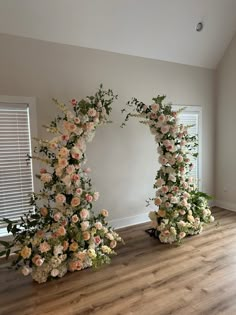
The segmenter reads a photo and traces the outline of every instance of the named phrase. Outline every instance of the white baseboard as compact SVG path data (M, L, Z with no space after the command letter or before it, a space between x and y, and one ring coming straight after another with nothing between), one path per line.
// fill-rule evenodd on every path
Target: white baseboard
M139 214L134 216L130 216L128 217L111 220L109 222L110 225L115 228L121 228L130 226L147 222L151 221L150 220L148 216L149 211L145 213Z
M236 204L227 202L226 201L216 200L215 201L215 206L217 206L228 210L235 211L236 211Z

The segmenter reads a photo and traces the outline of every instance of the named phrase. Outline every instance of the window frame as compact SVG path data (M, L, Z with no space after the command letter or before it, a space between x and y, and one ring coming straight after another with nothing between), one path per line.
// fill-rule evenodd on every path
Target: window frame
M198 114L198 170L199 174L198 183L198 188L201 192L202 188L202 180L203 182L202 175L203 175L202 170L202 145L203 135L202 131L203 126L202 121L202 106L200 105L187 105L173 104L172 107L173 110L177 111L183 108L184 108L184 113L194 113Z
M15 96L1 95L0 95L0 103L6 103L10 106L13 106L17 104L27 104L29 109L29 127L31 150L32 153L33 151L33 146L34 148L32 136L33 137L37 137L37 121L36 116L37 118L36 111L36 98L34 97ZM9 237L10 234L7 232L7 228L3 227L4 228L0 228L0 238L2 241L5 237ZM32 161L32 167L31 165L32 171L32 184L33 192L35 187L34 178L34 174L36 174L36 171L34 163Z

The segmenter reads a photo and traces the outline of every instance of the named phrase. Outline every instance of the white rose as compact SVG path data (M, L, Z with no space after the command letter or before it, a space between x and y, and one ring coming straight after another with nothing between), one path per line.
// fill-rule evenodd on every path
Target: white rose
M57 269L52 269L51 274L52 277L57 277L59 273L59 270Z
M23 268L21 270L22 274L25 276L29 275L32 271L32 269L27 267L28 266L23 266Z

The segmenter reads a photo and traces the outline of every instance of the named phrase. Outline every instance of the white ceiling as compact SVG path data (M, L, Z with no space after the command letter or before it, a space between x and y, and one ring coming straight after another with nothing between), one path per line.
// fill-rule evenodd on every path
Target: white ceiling
M216 67L236 31L236 0L0 0L0 33L5 33L61 43L69 44L138 56L210 68ZM202 32L195 32L195 25L202 20L205 26Z

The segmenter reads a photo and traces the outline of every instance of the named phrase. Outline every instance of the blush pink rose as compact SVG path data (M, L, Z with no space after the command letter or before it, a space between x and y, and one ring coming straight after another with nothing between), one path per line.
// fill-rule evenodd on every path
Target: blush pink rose
M67 165L66 172L67 174L72 175L70 174L74 173L75 169L74 165L69 165L68 167Z
M112 240L110 243L110 248L114 249L117 245L117 244L116 240Z
M77 102L77 100L76 99L72 99L70 102L71 102L72 106L76 106Z
M80 178L81 177L77 174L73 174L71 178L73 181L78 181Z
M84 173L88 173L87 174L91 172L91 169L89 168L85 168L84 171Z
M82 231L86 231L89 227L90 226L89 221L85 221L81 222L81 229Z
M40 266L43 264L44 260L41 256L37 254L38 255L35 255L32 259L32 261L35 265L39 267Z
M84 208L84 210L83 208L80 212L80 216L82 220L84 220L88 218L89 216L89 211L88 210Z
M83 191L81 188L77 188L76 190L76 194L81 195Z
M86 194L85 198L86 196L86 201L90 202L90 204L93 200L93 197L91 195L87 194Z
M97 112L94 108L90 108L88 111L88 116L93 117L95 117L97 113Z
M61 140L64 141L68 141L69 139L69 135L65 134L61 136Z
M56 202L61 204L66 202L66 198L65 195L61 194L57 194L55 198Z
M160 105L156 103L155 103L151 105L151 108L153 112L155 112L159 111L160 107Z
M58 222L59 221L61 217L61 213L57 212L58 213L55 213L53 217L56 222Z
M100 235L99 237L98 235L94 237L94 241L96 245L98 245L102 242L101 241Z

